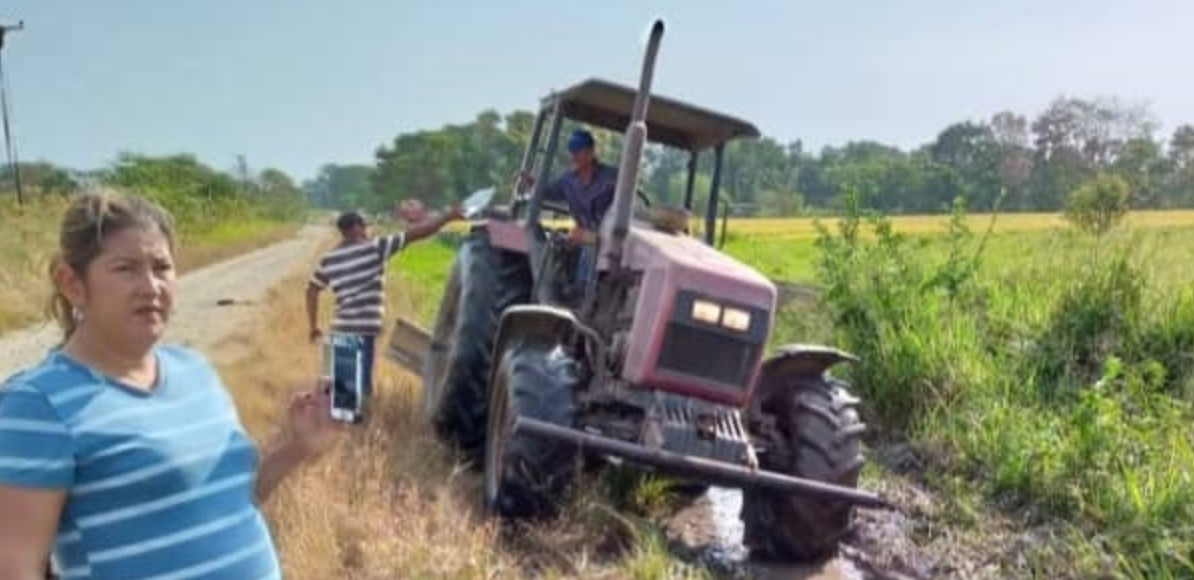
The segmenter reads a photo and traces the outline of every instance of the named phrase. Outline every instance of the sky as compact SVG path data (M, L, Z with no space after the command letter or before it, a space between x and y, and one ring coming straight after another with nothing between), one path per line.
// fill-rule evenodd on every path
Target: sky
M1166 137L1178 123L1194 122L1194 2L1187 0L1009 0L978 2L935 0L810 2L794 0L554 1L270 0L1 0L0 24L23 20L26 29L8 34L2 56L9 89L13 137L22 161L45 160L85 170L106 165L122 150L148 154L192 153L213 167L232 170L240 153L252 168L278 167L300 180L314 176L323 163L372 163L375 149L402 133L469 121L481 110L533 109L543 94L595 75L634 85L648 26L656 17L666 25L654 83L655 91L751 120L767 135L786 143L800 139L808 150L868 138L908 149L930 141L951 122L984 119L1005 108L1031 117L1061 95L1089 98L1112 96L1151 107Z

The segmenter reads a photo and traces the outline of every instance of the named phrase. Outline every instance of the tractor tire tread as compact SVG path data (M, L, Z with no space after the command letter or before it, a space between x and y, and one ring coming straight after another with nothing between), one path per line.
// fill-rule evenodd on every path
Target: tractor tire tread
M859 400L848 393L846 383L824 377L770 377L764 380L783 380L789 384L775 396L788 398L765 406L776 412L773 430L763 434L777 450L759 457L762 468L796 476L849 487L856 486L864 460L861 450L864 427L857 414ZM800 494L782 494L761 489L745 491L741 516L745 526L745 542L757 557L802 562L820 561L836 553L839 542L852 532L853 505L846 500L835 500Z
M487 422L488 388L493 344L501 316L507 307L530 301L531 273L525 256L493 247L483 230L473 233L464 240L456 256L460 266L460 295L455 330L451 339L452 345L445 363L446 373L439 408L432 411L436 428L441 437L455 444L467 455L475 459L482 452Z
M507 438L502 459L506 466L494 509L501 517L538 519L550 517L558 513L559 501L573 481L579 449L574 444L518 433ZM509 390L509 412L562 426L573 427L577 412L575 393L579 381L574 360L560 352L552 354L541 345L509 344L498 372L508 373L504 380Z

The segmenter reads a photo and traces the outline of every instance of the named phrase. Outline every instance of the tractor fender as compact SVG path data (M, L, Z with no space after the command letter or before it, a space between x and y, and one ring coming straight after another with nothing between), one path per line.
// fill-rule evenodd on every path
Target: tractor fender
M785 388L794 379L816 379L821 377L832 367L843 362L857 362L859 357L831 346L807 344L787 344L777 348L773 354L763 361L758 382L751 398L751 408L755 409L776 394L777 390Z
M842 362L858 362L858 357L850 353L831 346L806 344L789 344L778 347L773 355L764 360L762 367L762 374L774 376L778 375L789 376L794 375L804 377L819 377L830 368Z
M571 340L575 334L578 321L572 312L563 308L538 304L513 305L502 312L493 346L490 382L500 365L499 361L509 341L514 340L529 341L540 344L549 345L565 343Z

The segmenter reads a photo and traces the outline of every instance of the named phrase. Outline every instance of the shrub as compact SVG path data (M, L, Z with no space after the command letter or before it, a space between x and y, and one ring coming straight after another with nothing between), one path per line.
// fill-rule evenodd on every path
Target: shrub
M1070 194L1065 210L1066 219L1072 223L1082 231L1100 237L1119 223L1128 212L1129 204L1129 185L1123 178L1112 174L1104 174L1096 177Z

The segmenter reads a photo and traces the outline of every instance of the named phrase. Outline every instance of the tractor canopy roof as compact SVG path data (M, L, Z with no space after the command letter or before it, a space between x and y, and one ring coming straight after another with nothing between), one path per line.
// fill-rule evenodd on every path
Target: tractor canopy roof
M759 130L749 122L651 93L647 114L648 140L691 151L698 151L738 137L759 137ZM559 101L564 117L610 130L621 131L628 125L637 91L632 88L601 79L590 79L555 93L544 99L543 107L550 107Z

